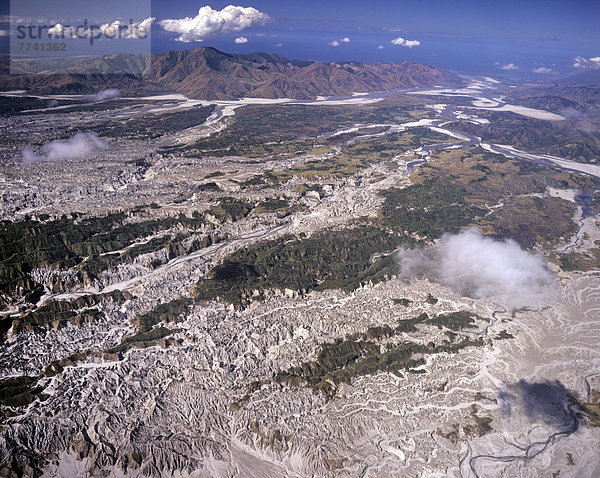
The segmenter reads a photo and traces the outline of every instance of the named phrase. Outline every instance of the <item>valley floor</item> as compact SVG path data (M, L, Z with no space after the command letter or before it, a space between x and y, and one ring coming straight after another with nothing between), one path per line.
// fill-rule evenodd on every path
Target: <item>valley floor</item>
M1 118L0 190L0 375L0 469L8 476L188 476L192 477L419 476L598 476L600 472L600 299L600 241L597 164L560 156L540 145L532 149L496 142L486 126L546 128L564 120L559 113L512 105L497 81L483 78L459 89L438 88L303 101L194 102L181 97L122 98L95 105L92 113L76 98L58 98L59 105ZM434 272L405 278L397 261L398 250L423 248L425 255L441 237L471 228L541 256L555 279L540 294L523 291L525 307L514 308L512 298L463 292ZM86 155L54 160L52 141L67 146L77 131L89 133ZM21 161L23 143L33 150L33 161Z

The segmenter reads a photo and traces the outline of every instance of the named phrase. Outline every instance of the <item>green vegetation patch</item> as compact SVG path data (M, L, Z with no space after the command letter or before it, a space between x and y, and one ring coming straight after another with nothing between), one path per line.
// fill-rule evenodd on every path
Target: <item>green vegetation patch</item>
M169 113L144 114L126 118L105 120L86 124L86 130L94 132L101 136L108 137L134 139L150 139L158 137L168 133L176 132L191 127L201 125L209 117L213 110L212 106L207 107L195 107Z
M459 311L446 314L442 314L430 319L426 320L427 324L435 325L440 329L444 327L454 331L461 330L465 328L470 328L475 326L474 318L478 318L475 314L465 311Z
M400 375L401 371L425 373L425 371L412 369L425 363L425 355L443 352L455 352L468 346L483 345L483 341L473 341L467 338L457 343L446 342L441 345L430 344L424 345L408 342L390 345L383 348L379 345L380 341L402 332L416 330L416 324L438 319L428 319L426 313L409 320L401 322L398 328L393 329L388 326L370 328L362 334L355 334L328 344L323 344L316 360L307 362L276 374L273 381L294 386L307 386L325 395L328 400L335 396L340 383L351 383L354 378L383 371ZM440 319L441 324L445 319Z
M242 188L255 187L263 187L268 186L268 184L266 180L261 177L261 175L254 175L253 177L244 181L239 183Z
M394 303L407 307L412 303L412 301L406 298L394 298L393 301Z
M433 177L418 184L414 184L405 188L391 188L380 192L385 200L379 215L382 224L395 230L424 238L433 239L438 238L445 232L457 232L474 221L478 217L484 214L484 210L468 204L466 199L467 193L466 189L438 177Z
M466 122L459 122L448 127L481 137L484 141L499 144L509 144L519 149L542 154L547 154L585 163L595 163L600 155L600 134L596 132L587 132L565 122L551 122L526 118L510 112L477 111L477 115L489 119L490 124L473 124Z
M286 214L303 209L305 209L303 205L296 203L292 205L287 199L277 198L267 198L256 205L253 210L253 214L259 214L279 212L284 211Z
M185 320L187 312L194 302L194 298L181 297L171 301L157 305L155 308L146 313L136 317L133 322L138 328L138 332L133 335L123 338L120 344L105 351L106 354L113 355L119 355L132 348L144 348L158 345L162 347L167 347L176 343L170 336L180 331L182 329L164 327L160 324L177 323Z
M417 128L417 133L413 130L370 139L362 139L341 147L340 151L323 158L307 161L283 171L272 171L270 174L283 182L294 176L310 178L323 177L346 177L351 176L375 163L389 160L398 154L398 152L436 142L447 140L444 136L426 129Z
M248 201L231 197L224 197L219 198L218 202L208 210L209 213L219 220L223 221L228 220L236 221L249 215L253 206Z
M30 110L43 109L49 107L50 103L50 100L32 97L4 96L0 96L0 116L10 116L19 114L23 111ZM79 102L67 100L61 100L61 104L76 104Z
M206 179L217 177L221 177L225 175L225 173L221 171L215 171L206 175L205 178Z
M184 320L189 307L194 303L193 299L183 297L161 304L148 312L136 317L133 322L137 327L137 332L132 335L123 338L120 343L106 350L90 350L82 352L77 352L67 357L52 362L45 368L44 375L50 378L62 372L66 366L74 366L77 362L84 361L91 355L99 356L109 360L121 359L123 353L133 348L145 348L153 346L159 346L165 348L181 342L169 337L182 329L176 328L167 328L160 324L175 323Z
M336 137L329 137L325 135L341 128L353 126L357 124L396 124L428 117L432 114L426 108L404 107L385 105L351 106L327 106L289 105L265 106L255 105L245 107L236 111L236 115L230 119L227 129L214 136L202 139L186 149L191 150L185 155L194 156L201 154L209 154L215 156L242 156L250 158L259 158L300 154L306 153L321 154L329 150L329 146L342 142L352 136L358 136L369 130L360 131L349 135L340 135ZM369 132L380 131L372 128Z
M312 237L300 239L289 236L277 240L264 242L232 253L223 262L212 269L207 278L199 282L194 291L194 296L200 300L210 300L217 299L240 306L248 303L255 289L261 294L265 289L286 288L298 291L320 290L336 288L350 290L369 280L376 282L383 280L386 275L392 275L397 269L392 256L381 257L372 262L371 258L374 254L394 250L401 242L401 236L390 234L369 226L361 226L353 229L337 231L327 231Z
M393 188L381 192L385 199L383 207L380 212L380 220L383 225L431 240L437 238L445 232L455 233L467 225L477 225L487 234L502 238L512 238L526 248L538 243L554 243L573 234L576 227L572 220L574 205L560 198L532 196L532 192L544 194L548 187L563 188L592 187L595 181L585 175L562 172L540 166L532 162L513 160L474 148L467 147L455 150L445 150L436 152L430 161L417 170L411 177L413 184L403 189Z
M341 148L344 154L356 157L376 159L378 161L382 161L390 159L397 155L401 152L410 149L415 149L423 146L440 143L460 143L464 141L436 132L424 127L416 127L406 131L380 136L373 138L359 139Z
M485 218L478 222L484 229L491 228L496 236L502 238L511 238L527 249L538 243L554 243L560 239L567 239L577 232L577 226L572 219L574 209L573 204L563 199L552 197L544 197L526 196L507 199L503 207L495 210Z
M16 292L19 287L30 290L36 287L35 283L29 278L28 273L35 267L59 265L66 268L70 267L80 262L82 258L79 254L85 242L107 230L111 230L114 226L125 218L125 214L114 214L76 223L74 219L64 218L57 220L43 223L31 220L16 222L4 221L0 222L0 292Z
M0 292L18 296L24 289L26 294L40 288L28 274L35 268L42 267L65 270L81 264L80 273L95 276L101 271L125 260L131 260L137 255L163 248L167 239L153 239L149 243L136 245L119 256L100 256L128 247L137 240L177 226L195 229L207 223L203 216L197 213L190 217L181 214L177 216L131 223L124 223L127 213L115 213L109 215L80 220L64 217L60 219L46 222L27 220L18 222L0 221ZM37 297L30 297L30 301L34 302Z
M274 171L270 172L271 176L275 178L279 182L285 182L294 176L305 178L309 180L319 178L338 178L349 177L354 175L361 170L366 168L377 159L374 157L362 157L343 154L336 154L326 158L312 160L303 162L303 163L282 171Z
M568 271L573 271L577 270L582 271L591 271L600 269L600 247L595 247L583 252L572 252L565 254L557 254L554 259L563 270Z
M416 325L423 323L429 319L428 313L423 313L413 318L399 321L399 324L394 328L395 334L413 332L417 331Z
M30 404L38 397L44 400L43 387L37 386L40 377L24 376L6 378L0 382L0 404L11 407L22 407Z
M209 182L198 185L197 187L200 192L217 192L221 191L221 189L217 183L213 182Z
M162 304L160 304L150 311L136 318L134 324L138 326L140 332L143 333L151 331L155 325L162 323L178 322L184 319L184 317L188 309L195 301L191 298L182 297Z
M99 255L92 255L85 259L78 268L80 272L90 277L98 277L104 271L114 269L119 265L133 260L136 256L157 251L174 242L184 238L180 235L174 240L169 236L161 236L163 237L154 238L147 242L130 247L120 253L114 253Z
M91 294L68 300L48 300L40 307L33 311L25 312L16 318L6 317L0 321L1 340L6 339L6 333L11 327L13 334L24 332L41 332L45 330L58 329L69 323L77 325L84 323L91 323L102 319L105 315L94 307L100 304L110 302L122 303L131 298L130 293L118 291L103 294Z
M590 424L593 427L600 427L600 401L595 403L584 403L580 404L584 412L587 416Z
M118 355L123 353L132 348L145 348L155 346L167 347L173 343L173 340L168 339L169 336L180 331L180 329L171 329L163 327L159 327L146 331L141 331L131 336L124 338L120 344L105 351L105 354L114 355Z
M370 327L363 332L354 333L338 339L331 343L322 343L316 358L275 374L272 380L257 380L249 384L247 393L242 401L247 399L254 392L270 382L283 383L297 387L305 386L324 394L327 400L334 398L341 383L351 384L353 378L385 371L401 376L402 371L410 373L427 373L424 369L415 368L425 363L427 355L444 352L453 353L470 346L480 346L484 344L483 339L473 340L467 337L455 342L458 335L449 329L457 330L471 326L471 320L475 315L465 311L459 311L430 318L426 312L410 319L400 320L394 328L388 325ZM446 329L451 335L449 340L444 340L442 344L436 346L432 341L427 346L407 341L399 343L388 339L408 333L416 332L418 324L433 324ZM477 422L484 429L490 422L483 418Z
M69 366L75 366L77 362L84 361L92 352L89 351L81 352L76 352L67 357L62 358L54 361L50 363L45 367L44 372L45 377L52 377L61 373L62 373L65 368Z

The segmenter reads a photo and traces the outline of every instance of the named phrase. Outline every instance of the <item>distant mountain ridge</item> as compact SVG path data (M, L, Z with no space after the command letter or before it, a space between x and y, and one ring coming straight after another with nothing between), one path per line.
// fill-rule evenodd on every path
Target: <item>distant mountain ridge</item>
M309 99L318 96L340 96L401 88L438 85L455 85L461 82L456 75L429 65L406 62L395 64L366 64L354 62L325 63L317 61L297 61L288 59L276 54L261 53L241 54L228 54L210 47L203 47L192 50L176 51L152 55L117 54L84 61L64 69L59 73L35 74L28 72L26 63L21 68L23 75L0 75L0 89L25 89L36 94L74 94L89 93L107 88L119 88L123 94L134 94L169 91L181 93L191 98L209 100L229 100L244 97ZM89 73L81 75L82 68Z

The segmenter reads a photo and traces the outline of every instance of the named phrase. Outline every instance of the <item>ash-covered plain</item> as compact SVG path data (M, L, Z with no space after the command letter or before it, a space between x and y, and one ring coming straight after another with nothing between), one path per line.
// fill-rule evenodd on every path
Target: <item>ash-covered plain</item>
M27 107L1 117L0 185L0 358L0 466L3 476L377 477L394 476L598 476L600 415L600 301L597 155L582 162L579 150L535 140L537 133L577 136L579 119L531 106L535 90L512 91L490 78L469 78L461 88L432 87L316 100L191 100L178 94L131 97L113 91L97 97L36 96L38 104L22 92L6 93ZM493 139L514 127L530 133L513 145ZM560 93L585 106L581 90L566 88ZM591 103L586 118L596 114Z

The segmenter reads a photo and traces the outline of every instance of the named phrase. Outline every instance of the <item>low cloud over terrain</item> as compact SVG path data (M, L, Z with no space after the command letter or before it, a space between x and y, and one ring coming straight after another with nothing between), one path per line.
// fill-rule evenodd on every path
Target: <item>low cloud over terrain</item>
M424 277L452 288L457 293L476 298L490 298L512 308L537 305L554 282L554 277L546 267L542 257L525 251L514 240L499 241L483 236L477 229L471 228L454 235L445 235L433 246L408 250L401 250L396 256L400 271L400 278L405 280Z
M78 133L67 140L56 140L48 143L42 146L40 154L36 154L30 149L24 149L22 155L24 163L30 163L40 161L50 161L64 159L78 158L97 151L107 149L108 145L93 133Z
M86 99L93 102L99 102L111 99L120 97L121 94L119 89L113 88L108 88L110 89L102 90L95 94L86 96Z
M229 5L220 10L215 10L208 6L201 7L195 17L188 17L181 19L167 19L160 22L161 27L166 31L180 34L177 40L183 42L201 41L218 35L239 32L251 26L268 22L270 18L268 15L252 7L245 7Z

